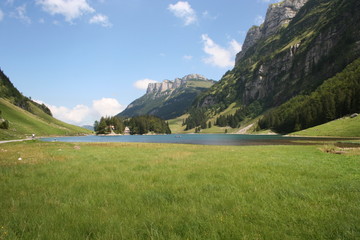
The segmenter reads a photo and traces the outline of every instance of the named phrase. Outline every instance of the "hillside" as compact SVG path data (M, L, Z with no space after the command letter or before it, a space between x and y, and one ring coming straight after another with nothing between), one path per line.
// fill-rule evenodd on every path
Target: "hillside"
M49 108L43 104L39 104L33 101L29 98L25 96L14 86L10 80L4 73L0 68L0 98L4 98L7 99L13 104L29 112L30 112L34 113L32 111L31 105L35 105L38 108L43 112L51 116L52 116L51 112Z
M149 83L146 94L132 102L125 110L117 115L119 117L131 117L143 115L153 115L165 119L170 119L178 117L185 113L199 94L211 87L216 82L197 74L191 74L182 78L178 78L173 81L165 80L161 83Z
M199 97L192 107L190 119L195 118L207 120L220 113L234 103L239 107L232 125L237 126L246 118L253 118L286 102L297 95L307 95L313 92L326 80L334 76L355 60L360 57L360 4L358 0L286 0L279 3L270 5L264 23L260 26L254 26L248 32L242 51L237 55L235 67L226 73L222 79ZM204 112L199 118L194 115ZM199 127L202 122L196 122ZM351 112L343 112L348 115ZM321 117L326 119L326 115Z
M301 136L326 136L349 137L360 137L360 116L359 116L351 118L352 117L346 117L334 120L324 124L297 132L292 133L292 135Z
M14 105L4 98L0 98L0 108L2 112L2 117L9 121L9 129L0 129L0 140L13 139L20 139L29 137L33 132L37 136L49 136L89 134L91 133L91 131L75 126L62 122L46 114L40 109L35 105L30 104L32 111L36 112L38 115L33 114L18 107Z

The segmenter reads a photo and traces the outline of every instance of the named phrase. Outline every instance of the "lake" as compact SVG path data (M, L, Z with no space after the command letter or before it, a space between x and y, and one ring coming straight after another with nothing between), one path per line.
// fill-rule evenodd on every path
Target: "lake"
M187 144L212 145L290 145L305 145L328 141L338 140L335 138L322 138L300 137L293 137L278 135L252 135L230 134L172 134L170 135L143 135L99 136L92 135L86 136L62 137L42 138L41 141L80 142L130 142L153 143L164 143Z

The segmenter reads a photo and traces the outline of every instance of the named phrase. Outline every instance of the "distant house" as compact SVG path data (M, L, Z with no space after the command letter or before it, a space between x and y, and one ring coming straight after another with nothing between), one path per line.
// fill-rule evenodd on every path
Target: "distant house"
M124 131L124 135L130 135L131 131L130 131L129 127L126 126Z

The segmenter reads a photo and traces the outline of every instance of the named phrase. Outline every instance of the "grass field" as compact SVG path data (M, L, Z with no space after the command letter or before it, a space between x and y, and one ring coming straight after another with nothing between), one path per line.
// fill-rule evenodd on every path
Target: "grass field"
M126 143L50 143L26 141L28 142L0 144L0 239L188 239L360 239L360 157L352 153L340 155L327 153L320 150L324 146L255 146L251 147Z

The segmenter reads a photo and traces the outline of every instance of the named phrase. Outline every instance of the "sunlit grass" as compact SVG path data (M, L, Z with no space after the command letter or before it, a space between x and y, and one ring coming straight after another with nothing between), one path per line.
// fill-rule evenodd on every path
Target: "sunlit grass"
M353 118L347 117L342 118L317 126L297 132L293 133L293 135L306 136L327 136L350 137L360 137L360 116L358 116Z
M126 143L47 143L31 142L0 144L0 239L357 239L360 235L360 160L358 156L324 153L319 146L257 146L253 147Z

